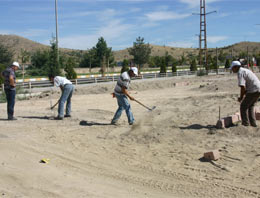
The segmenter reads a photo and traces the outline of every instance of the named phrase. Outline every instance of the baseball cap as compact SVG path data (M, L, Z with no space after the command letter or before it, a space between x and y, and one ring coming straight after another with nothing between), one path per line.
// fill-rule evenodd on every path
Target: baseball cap
M238 61L232 61L231 65L229 69L232 70L233 67L236 66L241 66L241 63Z
M132 70L135 75L138 76L138 71L137 67L131 67L130 70Z
M12 66L16 66L16 67L20 68L20 66L18 62L14 62L13 61Z

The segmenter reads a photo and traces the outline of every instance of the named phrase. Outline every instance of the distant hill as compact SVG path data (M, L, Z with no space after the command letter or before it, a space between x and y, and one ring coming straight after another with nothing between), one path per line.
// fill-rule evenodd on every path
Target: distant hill
M21 49L24 49L30 52L40 49L47 49L47 46L30 40L19 36L13 35L0 35L0 43L6 46L15 53L16 57L20 53Z
M48 49L50 46L39 43L25 38L20 36L14 35L0 35L0 43L6 46L15 53L14 54L15 58L16 58L20 55L21 51L21 49L23 49L29 52L35 52L33 51ZM81 50L77 50L67 49L61 48L60 50L65 53L75 51L79 51Z
M13 50L15 54L15 58L18 57L22 49L32 52L43 49L48 49L49 46L41 44L31 40L19 36L13 35L0 35L0 43L4 45ZM198 48L181 48L165 46L152 45L152 56L163 56L166 52L176 58L180 58L182 55L186 55L191 53L194 54L198 54ZM260 53L260 42L241 42L228 46L222 47L224 53L232 54L231 53L233 47L233 55L238 55L241 51L246 52L248 47L250 53ZM131 58L128 52L128 48L123 50L113 51L116 61L122 61L123 59L127 59ZM85 50L76 50L72 49L60 48L60 51L66 54L79 53L83 53ZM208 49L210 53L215 53L215 49Z

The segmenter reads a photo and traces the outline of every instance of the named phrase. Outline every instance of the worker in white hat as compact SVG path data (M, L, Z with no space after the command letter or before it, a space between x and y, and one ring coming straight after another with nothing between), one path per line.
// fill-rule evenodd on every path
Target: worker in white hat
M252 125L250 126L257 127L255 116L254 107L260 96L260 82L258 78L251 70L241 67L241 63L238 61L233 61L230 68L234 73L237 73L238 79L238 85L240 88L240 98L239 96L238 100L240 103L240 110L242 122L242 125L247 126Z
M16 78L15 71L19 69L20 67L19 63L17 62L13 62L10 67L9 67L1 73L4 78L4 88L6 96L7 102L7 108L8 120L18 120L13 116L14 114L15 96L16 94Z
M134 119L130 104L128 100L128 98L131 100L136 100L131 96L130 96L128 91L132 76L133 77L138 76L138 70L136 67L132 67L128 70L130 71L123 72L120 76L118 80L114 90L113 97L115 97L117 98L118 108L111 122L111 124L116 124L119 119L121 116L123 109L124 111L125 109L128 120L129 125L131 125L134 123Z

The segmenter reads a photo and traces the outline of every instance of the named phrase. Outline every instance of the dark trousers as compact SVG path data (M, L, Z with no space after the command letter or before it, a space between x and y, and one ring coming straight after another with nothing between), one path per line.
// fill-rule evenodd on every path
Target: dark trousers
M249 123L253 126L257 124L256 123L254 107L260 96L260 93L258 92L254 92L256 93L247 93L244 99L241 103L240 108L241 117L242 121L242 124L247 126Z
M14 110L15 100L16 90L6 89L5 88L5 92L7 101L7 109L8 119L13 118Z

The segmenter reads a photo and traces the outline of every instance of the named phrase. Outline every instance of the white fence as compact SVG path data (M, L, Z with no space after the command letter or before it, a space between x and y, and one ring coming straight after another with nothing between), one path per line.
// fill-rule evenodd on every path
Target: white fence
M144 79L161 78L169 77L184 76L198 75L202 75L204 74L199 74L203 71L205 76L205 70L200 70L202 71L178 71L174 73L170 72L165 73L151 72L152 73L146 72L141 74L137 77L133 78L132 80ZM117 81L119 77L119 75L113 75L115 76L97 77L80 78L73 80L71 80L74 85L78 85L85 84L110 82ZM53 87L53 84L48 80L40 80L42 81L37 81L21 82L17 82L17 87L21 87L25 90L27 90L31 93L33 88L36 88ZM209 70L207 71L208 75L209 75L229 73L231 72L227 69L220 69L216 70ZM3 90L3 86L2 84L2 88Z
M137 77L133 78L133 80L143 79L162 78L169 77L184 76L199 75L203 75L202 71L203 72L204 72L204 76L206 71L205 70L201 70L201 71L179 71L174 73L170 72L164 73L143 73ZM96 83L117 81L119 77L119 75L115 76L97 77L82 78L74 79L76 80L71 80L73 84L77 85L86 84ZM31 92L33 88L38 88L51 87L54 85L48 80L44 80L42 81L37 81L23 82L25 83L19 82L18 81L17 86L23 87L25 90L29 90L29 92ZM230 73L230 71L226 69L219 69L217 70L211 70L207 71L208 75Z

